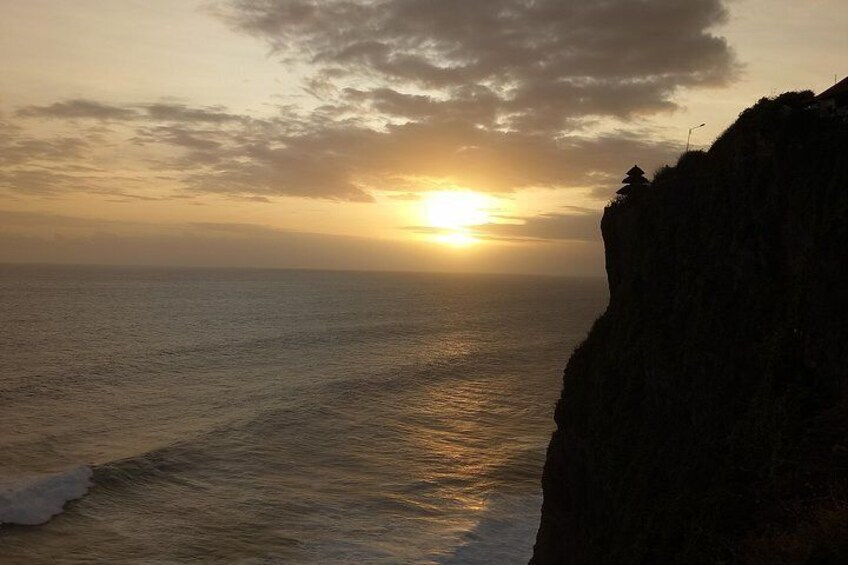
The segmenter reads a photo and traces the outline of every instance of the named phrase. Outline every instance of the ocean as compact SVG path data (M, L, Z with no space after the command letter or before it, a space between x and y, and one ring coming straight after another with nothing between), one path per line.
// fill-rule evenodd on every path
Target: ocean
M0 534L0 564L111 564L525 564L531 554L541 506L540 476L565 362L608 300L604 280L516 276L0 265Z

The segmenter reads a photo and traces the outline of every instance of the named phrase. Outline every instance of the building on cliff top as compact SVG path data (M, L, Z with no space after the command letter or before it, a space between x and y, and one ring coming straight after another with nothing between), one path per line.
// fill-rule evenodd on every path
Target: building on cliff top
M848 76L842 80L816 96L816 104L818 108L822 113L848 116Z
M627 175L622 182L625 185L617 191L617 194L625 196L640 192L649 186L649 181L645 178L643 170L638 165L634 165L626 174Z

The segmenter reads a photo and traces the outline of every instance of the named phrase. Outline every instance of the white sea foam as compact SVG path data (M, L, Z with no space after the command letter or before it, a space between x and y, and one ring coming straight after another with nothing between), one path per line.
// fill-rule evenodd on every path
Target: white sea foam
M495 498L474 530L469 533L465 542L450 555L438 560L439 565L476 565L484 563L488 565L497 565L527 562L531 558L542 500L541 493L528 495L503 495Z
M18 479L8 480L0 478L0 524L38 525L47 522L52 516L61 513L66 502L80 498L86 494L91 485L92 471L88 466L81 466L60 473L33 475Z

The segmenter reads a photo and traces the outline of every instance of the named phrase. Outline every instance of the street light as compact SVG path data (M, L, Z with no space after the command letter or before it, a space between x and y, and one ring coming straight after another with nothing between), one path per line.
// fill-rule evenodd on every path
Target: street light
M688 133L686 145L685 153L689 151L691 136L693 130L703 127L707 124L703 123L702 124L689 128Z

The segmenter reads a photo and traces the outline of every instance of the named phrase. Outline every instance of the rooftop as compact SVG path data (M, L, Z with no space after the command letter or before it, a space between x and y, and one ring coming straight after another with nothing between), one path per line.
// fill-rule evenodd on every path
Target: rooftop
M831 87L827 89L821 93L816 97L819 100L825 100L831 98L848 94L848 76Z

